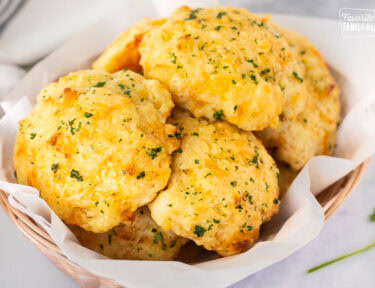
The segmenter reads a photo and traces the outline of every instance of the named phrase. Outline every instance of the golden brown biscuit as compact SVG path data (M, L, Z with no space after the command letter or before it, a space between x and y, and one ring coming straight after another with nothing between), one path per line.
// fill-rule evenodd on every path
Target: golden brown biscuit
M304 70L301 76L307 84L308 90L308 96L305 109L293 120L282 118L279 127L275 129L268 128L257 134L267 148L273 150L276 158L289 164L293 169L298 170L302 168L308 161L312 157L316 155L328 155L332 154L334 147L336 130L340 117L339 89L324 60L316 49L307 39L296 33L278 27L279 34L287 39L296 59L303 64Z
M137 210L134 215L134 219L118 226L105 233L95 233L87 231L77 226L70 226L71 230L83 246L107 257L115 259L140 260L174 260L178 255L181 248L188 240L178 236L171 231L164 231L151 219L149 210L146 206Z
M286 41L281 37L277 33L269 23L269 17L261 17L250 14L246 9L236 9L220 7L192 10L187 7L181 7L160 27L151 31L145 35L140 45L141 63L144 73L147 78L157 79L167 86L171 92L174 100L178 105L190 111L197 117L203 116L211 120L218 120L223 119L245 130L261 130L269 126L273 128L277 127L282 107L288 107L284 116L293 119L304 109L306 93L306 87L299 77L302 72L300 65L295 61Z
M277 181L278 168L261 143L251 132L245 132L223 121L218 121L211 124L205 120L192 118L188 113L175 110L170 122L181 131L174 136L182 139L181 147L175 152L172 167L172 175L167 189L161 192L149 206L154 220L159 225L165 230L171 229L178 235L194 240L198 244L209 250L213 250L224 256L238 253L247 250L252 243L257 239L262 222L268 221L278 210L279 202L278 198L279 190Z
M100 57L93 63L93 69L100 70L112 73L127 68L136 72L141 72L142 68L139 64L140 58L139 45L144 35L150 31L162 25L165 21L164 19L157 20L145 19L135 24L116 38L112 44L110 44Z
M171 153L178 147L178 139L168 137L176 128L165 123L173 104L169 93L157 80L146 80L138 74L128 71L124 71L114 74L88 70L70 74L51 84L41 91L37 104L29 115L21 121L14 150L14 163L19 183L32 186L40 191L40 195L65 223L76 225L93 232L104 232L118 225L132 215L138 207L148 204L167 183L170 176Z

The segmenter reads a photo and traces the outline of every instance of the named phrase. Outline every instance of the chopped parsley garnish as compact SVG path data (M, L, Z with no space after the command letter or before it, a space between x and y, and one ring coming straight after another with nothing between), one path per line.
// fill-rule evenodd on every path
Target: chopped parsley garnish
M239 205L235 206L235 209L237 209L241 211L243 208L241 204L237 204Z
M202 227L198 225L195 225L194 235L195 233L198 237L202 237L206 231L207 230Z
M71 178L74 178L78 181L83 181L83 177L80 175L79 171L72 169L70 175Z
M143 171L139 173L136 178L139 180L140 179L145 177L145 171Z
M93 87L102 87L107 83L104 81L103 82L99 82Z
M303 81L303 78L300 77L297 72L295 72L294 70L293 75L296 79L302 83L303 83L304 79Z
M52 163L51 169L54 173L55 174L59 168L59 164L57 163L53 164Z
M123 91L125 88L124 84L118 84L118 85Z
M278 204L279 202L279 200L277 198L273 200L274 205L275 204Z
M176 243L176 240L173 240L170 245L170 249L171 248L175 247Z
M246 62L252 63L253 67L256 68L259 66L254 62L254 59L251 59Z
M93 114L88 112L85 112L84 115L84 117L89 118L93 116Z
M215 111L213 114L213 118L216 120L221 120L226 117L225 116L225 115L222 109L219 110L221 111Z
M232 187L236 187L237 185L237 181L234 181L230 182L230 183Z
M171 58L171 63L176 64L176 63L177 55L176 57L175 53L171 53L171 51L169 54Z
M218 31L224 26L219 25L214 28L217 32Z
M226 12L219 12L216 17L217 19L221 19L222 17L223 16L227 14Z
M148 150L150 151L146 152L151 158L152 159L156 158L158 155L158 153L162 151L162 147L160 145L159 147L155 147Z
M195 132L194 132L190 135L195 136L199 136L199 133Z
M195 159L194 163L195 161L195 164L199 164L200 163L198 159Z
M259 162L258 164L259 154L257 150L256 149L255 154L251 162L252 164L256 165L256 168L259 168Z
M129 95L131 94L131 90L127 89L129 90L125 90L123 94L126 95L130 96Z
M181 147L180 146L177 150L178 153L183 153L183 151Z
M253 74L251 74L250 77L251 80L254 81L254 82L257 86L258 82L256 76Z
M270 69L268 68L263 70L260 72L260 75L262 76L270 72Z
M176 131L174 134L174 137L177 139L182 139L182 134Z
M198 9L191 10L188 18L184 19L187 20L193 20L197 18L197 16L198 12L202 9L200 8L196 8Z
M77 128L74 128L73 126L75 122L76 119L74 119L68 122L68 123L70 127L70 131L72 135L75 135L75 133L80 131L82 124L82 122L79 122L77 126Z
M30 135L30 139L34 139L35 138L37 134L35 133L31 133Z
M236 104L234 107L234 111L236 111L238 107Z
M158 232L158 233L154 235L154 242L156 245L159 241L161 243L162 249L162 250L166 250L167 247L165 243L164 242L163 234L160 232Z

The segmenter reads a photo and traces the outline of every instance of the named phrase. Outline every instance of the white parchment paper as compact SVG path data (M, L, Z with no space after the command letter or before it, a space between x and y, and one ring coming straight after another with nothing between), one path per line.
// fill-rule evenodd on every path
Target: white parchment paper
M339 23L327 20L278 15L274 15L273 20L282 26L296 30L304 34L316 45L331 67L342 89L343 120L338 132L337 148L334 157L319 156L311 159L295 180L281 203L280 211L265 228L258 243L250 250L239 255L208 261L193 265L176 262L110 260L79 245L75 238L65 225L38 195L34 188L15 184L12 159L13 147L19 120L23 119L30 111L40 90L49 83L70 72L89 67L93 59L112 41L115 36L132 24L146 16L156 18L165 13L166 9L171 9L170 5L154 7L148 0L127 1L126 6L116 14L81 33L34 67L1 104L6 113L0 121L0 189L9 193L9 200L11 204L31 217L45 229L69 259L93 273L105 277L110 278L127 287L225 287L288 256L316 237L322 228L324 221L323 211L313 196L349 172L375 152L375 91L372 78L375 61L373 54L375 45L362 39L345 39L341 37ZM181 1L171 2L171 5L178 5Z

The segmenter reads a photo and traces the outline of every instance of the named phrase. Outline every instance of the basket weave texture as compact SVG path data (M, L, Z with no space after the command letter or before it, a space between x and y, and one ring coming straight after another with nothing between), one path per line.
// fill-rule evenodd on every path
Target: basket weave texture
M113 280L97 276L91 273L67 259L48 234L41 228L29 217L12 206L8 201L8 195L4 192L0 190L0 203L6 213L12 221L32 243L56 265L61 271L75 280L82 287L95 287L118 288L122 287ZM354 189L364 172L369 162L368 159L351 172L320 193L316 198L324 210L325 218L325 222L337 210L344 200Z

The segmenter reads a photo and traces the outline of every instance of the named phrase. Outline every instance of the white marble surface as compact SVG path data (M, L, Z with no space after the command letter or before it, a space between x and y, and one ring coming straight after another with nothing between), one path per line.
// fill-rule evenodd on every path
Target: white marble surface
M310 288L317 287L344 288L355 287L368 288L375 287L375 249L353 257L311 274L306 274L305 271L313 266L342 254L359 248L366 245L375 240L375 223L368 221L368 216L375 207L375 162L373 159L359 185L346 200L339 210L328 222L319 236L312 242L288 258L233 285L234 288L251 287L305 287ZM42 288L53 287L79 287L74 281L63 274L21 234L0 208L0 225L2 233L0 239L0 288L16 287ZM223 0L224 4L246 7L255 12L272 12L298 14L336 18L340 7L351 7L375 9L375 2L371 0L362 0L328 1L324 0L310 1L275 1L265 0L261 1L231 0Z

